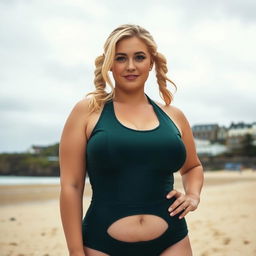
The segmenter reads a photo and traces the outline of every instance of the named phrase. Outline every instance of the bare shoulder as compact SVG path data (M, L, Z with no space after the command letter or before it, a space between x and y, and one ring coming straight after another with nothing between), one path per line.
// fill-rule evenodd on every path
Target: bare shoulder
M176 106L169 104L171 105L166 105L162 103L155 101L155 102L158 106L162 108L163 112L164 110L165 112L175 124L179 130L181 134L182 135L185 131L186 128L185 127L187 123L187 120L185 115L181 109Z
M69 132L75 129L77 133L77 130L85 131L87 126L89 115L89 99L85 99L87 98L79 100L75 103L68 116L64 127L64 130Z
M82 99L75 103L73 110L79 113L88 115L89 113L89 107L90 99L85 98L83 99Z
M78 117L79 117L79 120L84 121L86 121L88 119L89 115L89 106L90 100L86 98L80 100L75 103L73 108L71 112L71 115Z

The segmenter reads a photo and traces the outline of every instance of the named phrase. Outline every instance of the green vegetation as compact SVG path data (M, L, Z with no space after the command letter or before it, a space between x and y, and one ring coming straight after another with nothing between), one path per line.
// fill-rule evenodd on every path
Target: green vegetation
M253 145L253 138L251 134L246 134L242 141L242 145L241 149L242 149L240 153L241 155L250 156L256 156L256 146Z
M35 153L6 153L0 154L0 175L34 176L59 176L60 174L59 163L58 159L59 143L54 144L46 147L41 147L31 146ZM249 134L244 137L241 143L240 147L232 150L231 152L227 152L217 156L210 156L206 157L198 156L202 159L202 163L205 168L211 170L223 169L223 168L227 162L232 163L241 163L245 167L256 167L256 147L253 143L253 137Z
M59 176L60 171L59 170L58 153L59 143L43 148L37 153L6 153L0 154L0 175L36 176Z
M58 156L59 154L59 143L55 143L57 144L51 145L43 149L42 150L40 154L42 156Z

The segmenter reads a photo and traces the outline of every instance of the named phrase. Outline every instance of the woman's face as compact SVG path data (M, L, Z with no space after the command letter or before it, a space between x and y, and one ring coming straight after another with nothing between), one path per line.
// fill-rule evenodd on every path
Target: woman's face
M126 90L137 89L144 86L145 82L148 77L151 65L151 58L146 45L144 42L136 37L130 37L132 38L123 39L118 42L116 46L116 51L115 53L113 65L111 69L115 82L115 86L122 88Z

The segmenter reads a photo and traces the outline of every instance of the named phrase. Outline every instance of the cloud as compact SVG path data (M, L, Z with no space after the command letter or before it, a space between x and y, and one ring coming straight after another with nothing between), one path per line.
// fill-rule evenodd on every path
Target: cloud
M125 5L119 1L86 1L78 0L48 1L11 0L0 2L0 51L1 55L0 64L0 88L1 140L0 151L21 151L26 149L32 144L48 144L57 142L66 119L75 103L93 88L95 58L103 52L103 45L110 32L120 24L130 23L139 24L149 30L157 42L159 50L165 55L168 61L169 76L179 86L173 104L183 110L192 125L196 123L215 122L227 125L232 121L245 121L250 122L254 120L255 99L256 90L254 86L256 75L255 65L256 53L253 47L256 43L254 1L224 1L218 0L210 2L200 0L148 1L146 5L142 2L132 1ZM146 86L146 91L153 99L161 101L155 77L151 74Z
M198 20L221 19L225 20L230 19L237 19L242 22L249 23L255 23L256 19L254 12L256 5L255 1L251 0L244 0L246 1L238 0L224 0L226 1L218 0L208 2L203 0L193 0L189 1L181 0L175 0L171 2L184 14L184 18L188 21L192 22L198 22ZM167 4L167 1L164 2Z

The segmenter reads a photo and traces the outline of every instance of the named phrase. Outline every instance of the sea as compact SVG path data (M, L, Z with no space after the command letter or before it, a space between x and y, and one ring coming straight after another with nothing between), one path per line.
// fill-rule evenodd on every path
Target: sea
M60 177L56 177L36 176L6 176L0 175L0 184L1 186L6 185L25 185L44 184L48 185L53 184L60 184ZM86 179L86 183L90 182L89 181L87 176Z

